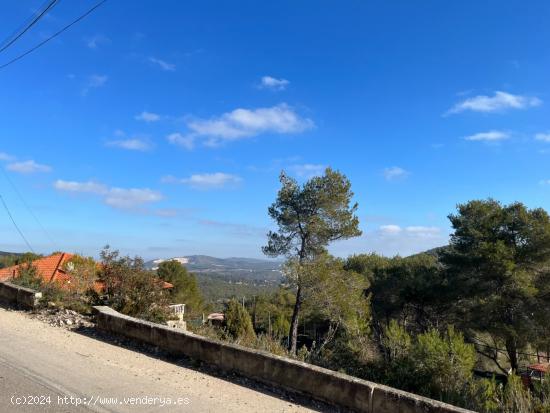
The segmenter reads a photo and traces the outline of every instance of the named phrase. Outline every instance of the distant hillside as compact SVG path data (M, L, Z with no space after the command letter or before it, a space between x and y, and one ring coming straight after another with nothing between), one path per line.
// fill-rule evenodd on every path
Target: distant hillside
M182 256L168 259L174 259L182 263L190 271L198 275L202 274L234 281L248 281L266 283L278 283L282 280L282 275L280 270L281 262L277 261L245 258L219 258L202 255L192 255L188 256ZM148 269L156 270L161 262L166 261L166 259L157 259L146 262L145 265Z
M0 251L0 256L18 256L23 254L20 253L16 253Z
M422 252L418 254L413 254L415 255L419 255L424 254L431 255L437 258L439 258L439 256L442 252L446 251L449 247L450 246L439 246L441 247L436 247Z
M156 270L161 262L172 259L179 261L191 272L196 274L199 285L207 301L214 303L220 303L234 296L241 297L247 297L274 292L283 279L280 267L282 262L278 261L246 258L219 258L202 255L191 255L189 256L182 256L166 259L156 259L144 263L147 269Z

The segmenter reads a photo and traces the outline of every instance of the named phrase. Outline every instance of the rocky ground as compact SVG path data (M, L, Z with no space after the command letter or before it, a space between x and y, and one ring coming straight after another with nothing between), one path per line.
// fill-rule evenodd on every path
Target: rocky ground
M82 315L73 310L57 308L45 308L29 314L31 318L35 318L52 326L63 327L69 329L78 329L84 327L93 327L94 325L92 317Z

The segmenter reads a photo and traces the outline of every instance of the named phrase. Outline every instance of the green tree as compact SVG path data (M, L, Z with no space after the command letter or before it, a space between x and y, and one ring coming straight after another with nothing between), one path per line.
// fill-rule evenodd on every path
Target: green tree
M512 370L516 371L518 367L518 352L528 344L536 330L533 314L541 310L539 306L542 270L550 258L550 218L544 209L529 209L519 202L504 206L493 199L472 201L458 206L458 212L449 216L454 232L451 237L450 247L442 251L441 260L447 268L450 291L456 304L457 318L464 328L472 332L481 331L489 333L496 341L504 344ZM494 357L494 361L501 370L506 371Z
M377 327L381 322L384 326L389 320L394 318L418 332L423 332L443 324L447 315L448 301L445 296L446 284L445 274L442 270L440 265L435 257L427 254L420 254L404 258L396 257L374 269L370 289L374 320Z
M393 262L392 258L385 257L374 253L367 254L358 254L350 256L345 260L344 268L349 271L353 271L364 276L369 283L372 283L377 272L388 267Z
M374 254L363 254L351 256L346 260L344 268L362 274L368 284L367 292L370 300L372 313L372 326L376 341L380 342L385 328L392 319L398 320L411 331L421 333L446 324L450 318L448 301L445 294L447 282L445 273L434 255L423 253L404 258L398 256L391 258L384 257Z
M345 175L327 168L323 176L312 178L300 186L297 181L289 177L283 172L280 177L281 187L278 193L276 201L270 206L268 211L270 216L278 225L278 232L270 231L268 235L268 244L262 248L265 254L272 257L285 256L293 261L295 266L298 270L292 272L293 276L289 280L296 289L296 298L292 316L289 334L289 349L292 354L296 354L297 346L298 324L301 307L303 303L304 284L299 267L309 261L314 261L319 255L323 253L330 242L349 238L361 235L358 219L355 215L357 204L350 205L353 195L350 182Z
M319 354L336 339L342 339L339 344L350 345L356 340L367 335L370 319L370 305L365 293L368 282L360 275L354 272L345 270L343 261L325 253L318 256L316 260L302 264L300 269L304 287L304 298L309 312L327 326L319 346L316 350Z
M290 326L290 321L295 300L294 293L287 288L281 286L272 294L263 294L255 297L251 310L253 315L254 327L256 331L262 331L268 335L275 338L280 339L287 337Z
M184 265L175 260L161 262L157 271L157 275L160 279L171 283L174 287L170 289L169 296L172 303L182 303L186 305L186 311L193 313L200 313L204 305L204 301L195 276L187 271Z
M228 303L224 316L224 323L228 334L234 339L242 339L247 340L254 339L256 336L252 324L251 318L249 313L237 300L233 298Z

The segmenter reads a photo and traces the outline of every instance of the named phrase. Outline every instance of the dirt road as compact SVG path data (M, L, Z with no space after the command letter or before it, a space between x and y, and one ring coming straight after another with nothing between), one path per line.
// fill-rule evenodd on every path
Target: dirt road
M275 394L241 386L235 383L166 361L62 328L50 326L23 313L0 308L0 412L181 412L306 412L317 411L280 398Z

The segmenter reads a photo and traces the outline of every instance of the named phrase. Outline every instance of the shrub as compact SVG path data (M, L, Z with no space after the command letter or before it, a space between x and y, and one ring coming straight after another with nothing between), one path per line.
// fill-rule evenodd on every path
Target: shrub
M252 324L251 318L247 310L235 299L231 299L228 304L225 313L225 318L224 325L227 333L234 339L250 340L256 337Z
M99 273L100 279L105 285L106 301L116 310L128 315L155 322L165 322L168 316L166 308L167 297L163 290L161 282L150 272L145 269L142 258L119 257L119 251L111 251L107 246L101 253L102 262Z
M26 263L21 265L17 270L17 275L11 280L13 283L23 287L40 290L43 284L43 279L38 273L38 271L36 267L30 263Z
M66 284L66 288L71 291L78 294L84 294L94 290L94 284L98 278L99 268L94 259L90 257L85 257L78 255L74 255L70 260L65 263L63 268L70 276L70 282Z
M524 386L520 377L513 374L508 377L507 383L504 389L501 405L501 411L504 413L529 413L533 412L533 401L530 393Z
M494 377L491 379L482 379L474 380L470 383L469 394L465 403L465 407L483 413L496 413L500 411L501 401L501 396L502 388L497 383Z
M442 334L433 329L423 334L419 334L413 339L404 328L393 319L384 331L381 343L385 357L382 376L388 384L410 391L453 403L463 403L465 399L464 395L474 379L472 373L475 362L475 350L473 346L465 343L462 334L449 327L446 332Z
M472 378L472 373L475 363L475 350L473 345L464 343L463 335L459 332L455 331L453 327L449 327L445 335L441 335L437 330L431 330L426 333L418 335L412 350L412 358L416 364L416 368L420 377L422 378L421 389L423 393L450 402L456 402L463 399L464 392Z
M410 336L404 328L398 324L396 320L391 320L388 326L384 330L384 335L382 339L382 345L385 350L386 356L389 361L395 361L400 360L408 356L411 348L411 343L412 341Z

